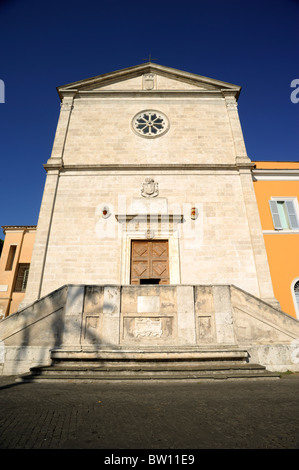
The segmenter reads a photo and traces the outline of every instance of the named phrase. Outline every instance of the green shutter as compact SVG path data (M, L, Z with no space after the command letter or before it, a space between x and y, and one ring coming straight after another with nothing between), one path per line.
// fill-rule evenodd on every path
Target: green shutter
M281 229L283 228L282 225L278 209L277 202L275 201L270 200L269 203L274 226L275 229Z
M287 201L285 202L286 206L288 215L290 226L291 229L299 229L299 224L295 208L294 203L293 201Z

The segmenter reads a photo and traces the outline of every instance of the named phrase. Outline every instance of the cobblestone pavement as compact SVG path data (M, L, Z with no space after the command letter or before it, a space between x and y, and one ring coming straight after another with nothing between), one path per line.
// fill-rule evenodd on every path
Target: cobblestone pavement
M299 374L293 374L278 380L194 382L190 383L174 382L163 383L153 382L113 382L82 384L69 382L59 383L17 383L14 377L0 377L0 449L190 449L299 449Z

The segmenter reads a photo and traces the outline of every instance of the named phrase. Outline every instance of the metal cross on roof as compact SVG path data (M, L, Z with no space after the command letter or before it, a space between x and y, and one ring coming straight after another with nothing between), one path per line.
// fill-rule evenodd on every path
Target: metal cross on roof
M144 61L151 62L159 60L156 58L152 58L150 53L148 59L147 58L145 59L141 59Z

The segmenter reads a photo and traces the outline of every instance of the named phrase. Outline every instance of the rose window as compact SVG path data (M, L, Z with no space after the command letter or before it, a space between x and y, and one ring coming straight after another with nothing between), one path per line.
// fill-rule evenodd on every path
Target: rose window
M151 138L159 136L165 133L168 129L169 124L167 118L162 113L155 111L145 111L135 116L132 123L134 131L143 137L147 137Z

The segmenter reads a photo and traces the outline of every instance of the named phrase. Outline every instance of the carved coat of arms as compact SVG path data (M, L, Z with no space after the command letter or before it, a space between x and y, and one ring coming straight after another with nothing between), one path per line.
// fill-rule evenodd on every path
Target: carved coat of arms
M150 318L147 318L143 319L136 319L136 323L135 337L161 337L163 333L162 330L161 320L160 319L156 320L151 320Z
M141 195L148 198L150 197L154 197L158 196L159 192L158 187L158 183L155 183L154 179L150 178L146 178L145 181L142 186L141 191Z
M150 90L154 89L155 83L155 75L153 74L145 74L143 77L143 82L145 91L146 90Z

